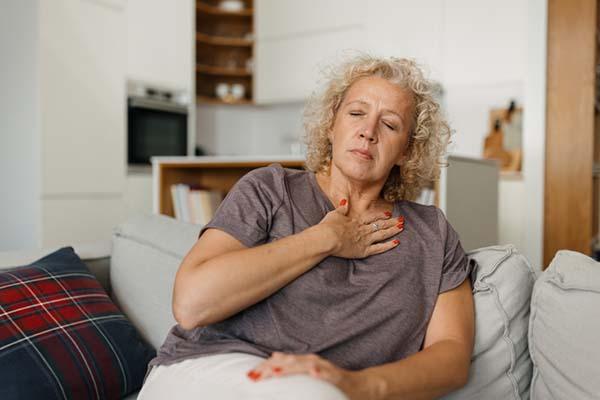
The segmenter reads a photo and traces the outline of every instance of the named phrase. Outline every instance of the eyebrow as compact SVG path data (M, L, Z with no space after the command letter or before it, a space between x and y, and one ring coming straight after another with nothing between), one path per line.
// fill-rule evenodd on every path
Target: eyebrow
M360 100L354 100L346 104L348 106L354 103L358 103L364 105L369 106L371 105L367 102L359 99ZM387 112L394 114L399 117L402 122L403 120L402 116L398 113L390 109L385 109L382 111Z

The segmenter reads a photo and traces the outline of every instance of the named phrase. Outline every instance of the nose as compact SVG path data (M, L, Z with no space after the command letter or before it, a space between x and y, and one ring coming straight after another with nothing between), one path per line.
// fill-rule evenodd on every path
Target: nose
M358 135L362 138L368 139L367 140L372 143L376 143L377 139L377 136L374 128L370 127L365 127L364 128L363 127Z

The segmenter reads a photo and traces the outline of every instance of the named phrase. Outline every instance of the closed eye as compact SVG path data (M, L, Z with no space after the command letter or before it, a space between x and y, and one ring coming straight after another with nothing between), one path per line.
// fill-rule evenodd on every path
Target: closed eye
M391 130L395 130L396 129L395 126L392 125L388 123L384 122L383 122L385 126Z
M359 116L363 115L363 113L358 111L351 111L349 114L353 116Z

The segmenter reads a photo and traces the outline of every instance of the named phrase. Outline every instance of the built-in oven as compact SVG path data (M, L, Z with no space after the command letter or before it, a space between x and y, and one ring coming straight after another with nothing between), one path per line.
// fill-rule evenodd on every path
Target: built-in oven
M166 90L161 90L150 88L141 89L137 88L134 92L129 94L127 103L128 107L127 133L128 141L128 165L149 165L151 156L187 156L188 140L188 105L181 101L181 97L176 97L173 92Z

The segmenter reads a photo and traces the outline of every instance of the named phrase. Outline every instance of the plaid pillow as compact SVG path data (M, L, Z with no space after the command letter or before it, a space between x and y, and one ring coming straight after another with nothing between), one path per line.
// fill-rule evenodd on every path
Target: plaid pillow
M65 247L29 265L0 271L0 399L118 399L141 388L148 361L154 356L154 350L142 341L134 327L118 309L98 282L71 247Z

